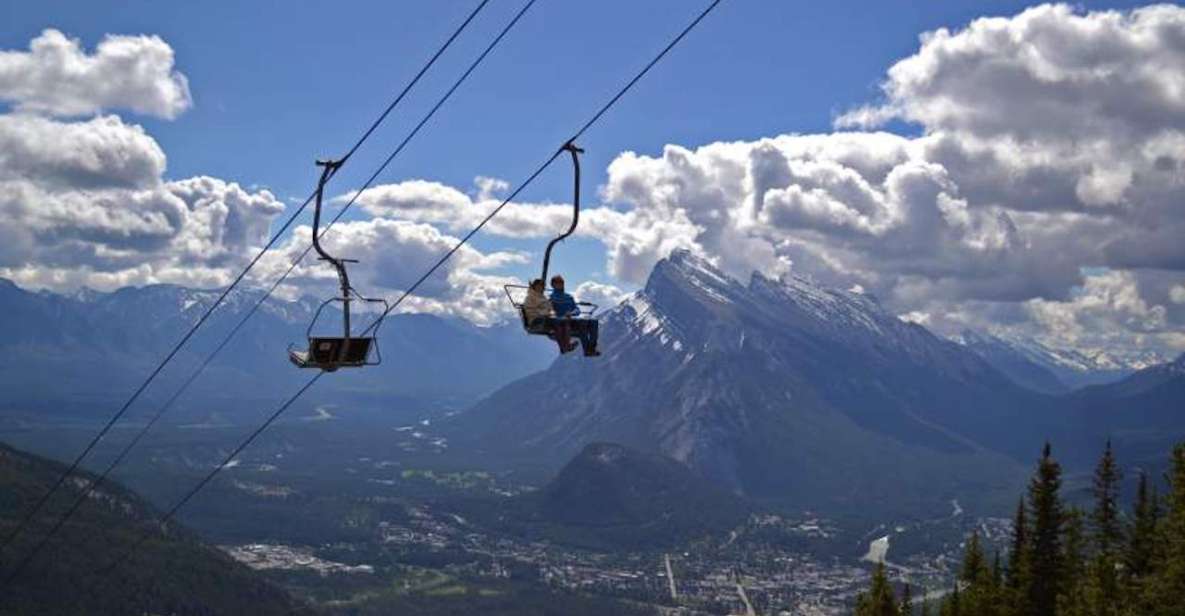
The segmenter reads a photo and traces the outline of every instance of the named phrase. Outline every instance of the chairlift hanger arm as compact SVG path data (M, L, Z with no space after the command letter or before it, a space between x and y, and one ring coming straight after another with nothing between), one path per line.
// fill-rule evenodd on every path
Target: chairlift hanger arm
M324 188L329 179L334 175L344 162L343 160L316 160L316 165L323 168L318 184L315 196L314 220L312 234L312 244L321 259L328 261L333 265L337 273L341 290L340 300L343 305L343 337L347 342L350 338L350 294L351 286L345 264L347 260L336 258L326 252L320 243L320 222L321 218ZM343 354L346 349L343 345Z
M342 269L339 265L340 261L328 254L320 244L320 224L322 209L323 194L326 184L343 164L344 160L317 160L316 165L323 168L315 194L315 202L312 241L315 250L321 258L330 262Z
M546 283L549 269L550 255L555 245L568 237L577 229L579 219L580 203L581 172L579 156L584 150L576 145L573 141L568 141L562 146L561 151L566 151L570 153L573 164L574 174L573 216L569 228L563 233L550 241L546 248L543 263L541 278Z

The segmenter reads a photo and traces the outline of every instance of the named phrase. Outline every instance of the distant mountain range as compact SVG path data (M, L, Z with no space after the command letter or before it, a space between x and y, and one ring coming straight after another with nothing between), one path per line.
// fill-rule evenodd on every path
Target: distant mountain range
M865 294L826 288L800 278L735 280L690 252L678 251L656 265L645 286L602 318L604 356L594 360L570 355L557 359L546 340L524 336L516 323L482 329L462 320L418 314L395 315L382 327L382 367L334 374L310 393L309 403L335 402L378 409L434 403L470 410L434 424L454 450L499 461L527 460L557 471L593 443L616 443L647 455L669 457L720 489L754 499L830 511L914 513L947 506L954 496L967 508L1010 503L1043 439L1050 438L1066 464L1084 466L1094 461L1103 440L1112 437L1123 460L1152 464L1185 432L1183 379L1172 363L1135 371L1096 357L1089 360L1011 340L968 333L953 342L898 318ZM6 396L3 421L32 421L42 416L106 417L218 294L164 285L68 295L28 292L0 280L0 350L13 360L0 376ZM182 402L174 417L228 420L235 409L268 407L306 376L286 362L285 346L301 339L316 302L268 301ZM249 291L233 295L147 395L146 404L161 402L260 296ZM1066 370L1087 381L1120 378L1117 382L1078 388Z
M124 399L216 298L220 292L161 285L121 289L111 293L87 291L69 295L26 291L0 278L0 350L9 360L0 375L8 409L23 408L81 415L110 413L109 405ZM380 404L397 399L466 404L512 380L545 367L554 354L552 346L524 335L516 324L482 328L465 320L421 314L397 314L386 319L379 334L383 366L355 371L341 371L319 385L314 395L332 401L335 397L370 398ZM273 298L266 302L196 384L181 404L200 414L207 411L210 401L230 401L247 405L269 404L308 375L288 363L286 349L289 343L304 344L305 331L318 302L311 299L289 302ZM147 400L162 402L203 358L259 299L260 291L248 290L232 294L148 392ZM335 314L322 316L332 328Z
M1054 349L1035 340L1003 335L996 335L967 330L952 339L973 351L1019 384L1047 393L1059 393L1089 385L1112 383L1138 371L1165 362L1165 358L1150 352L1132 355L1120 355L1101 352L1090 354L1074 350Z
M153 521L160 516L136 495L110 481L97 492L11 583L0 584L0 614L74 615L115 613L197 615L234 614L290 614L309 613L285 592L217 550L199 543L189 532L174 526L161 535ZM0 537L6 537L65 468L59 464L0 445L0 530ZM7 578L62 511L78 496L76 482L90 482L94 477L80 472L37 519L0 556L0 574ZM152 534L126 563L107 574L105 570L117 557L126 553L146 533Z
M1046 388L1018 382L970 347L937 337L919 325L903 322L865 294L823 288L797 277L774 280L755 274L746 286L687 251L677 251L656 266L645 287L602 320L604 357L594 360L564 357L547 370L508 385L453 420L450 438L479 450L564 461L592 442L607 441L674 458L715 484L748 497L831 511L931 511L957 496L964 505L998 506L1012 495L1043 440L1050 437L1068 461L1092 461L1105 436L1115 436L1121 450L1129 442L1178 438L1185 432L1179 411L1163 409L1150 426L1119 409L1136 401L1124 385L1144 372L1113 385L1091 388L1067 397L1034 390L1057 390L1055 380L1044 374ZM1185 410L1185 400L1170 388L1182 378L1174 375L1155 392Z

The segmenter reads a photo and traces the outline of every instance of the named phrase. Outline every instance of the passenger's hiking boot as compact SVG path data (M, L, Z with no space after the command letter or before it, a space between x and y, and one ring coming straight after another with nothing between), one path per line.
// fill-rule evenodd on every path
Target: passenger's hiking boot
M589 350L585 350L584 355L586 357L596 357L602 355L596 348Z

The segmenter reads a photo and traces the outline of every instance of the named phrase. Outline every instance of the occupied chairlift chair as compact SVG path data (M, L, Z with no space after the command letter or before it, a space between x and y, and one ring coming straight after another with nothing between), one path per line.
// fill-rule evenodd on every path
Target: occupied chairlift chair
M566 231L550 241L546 248L542 269L541 278L546 284L551 253L554 246L571 235L577 229L579 217L581 174L579 155L583 150L571 142L563 144L562 150L570 153L574 170L574 183L573 216L570 226ZM519 314L525 333L532 335L544 335L554 339L554 333L551 327L545 324L533 325L529 322L521 300L515 299L515 293L520 292L524 297L529 287L521 285L504 285L504 290L508 298ZM588 302L576 302L580 309L582 318L594 319L598 306Z
M328 299L319 306L307 330L307 350L295 349L293 345L289 345L288 352L290 361L299 368L316 368L329 372L345 367L357 367L377 365L382 361L375 335L389 308L387 300L367 298L360 295L350 284L345 263L357 263L357 260L336 258L328 254L320 244L320 222L324 186L341 165L341 161L317 161L317 165L323 168L315 196L315 205L312 235L312 243L321 260L330 262L336 270L340 285L341 296ZM366 330L372 335L357 337L351 335L351 304L355 301L383 305L384 310L378 320ZM314 336L314 328L324 309L331 303L340 303L343 317L342 337Z

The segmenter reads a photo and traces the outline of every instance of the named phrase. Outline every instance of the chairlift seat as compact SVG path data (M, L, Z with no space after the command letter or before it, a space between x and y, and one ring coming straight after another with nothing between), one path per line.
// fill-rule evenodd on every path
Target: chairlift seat
M289 350L289 357L293 364L302 368L318 368L329 371L342 367L359 367L370 365L368 361L374 338L370 337L345 338L339 337L311 337L309 341L309 346L307 350ZM345 351L342 355L343 346Z
M554 329L544 320L536 324L532 324L528 319L525 308L520 306L518 309L524 330L529 334L536 335L545 335L549 337L554 337Z
M516 310L520 318L520 321L525 332L530 335L542 335L554 339L554 327L547 321L533 325L528 317L523 303L515 299L511 289L528 289L524 286L509 284L504 286L505 293L511 304ZM580 316L568 317L572 320L579 320L583 319L596 320L597 305L589 302L576 302L581 311Z
M308 343L307 350L299 350L290 345L288 351L290 361L299 368L316 368L326 371L333 371L342 367L358 367L378 365L382 359L375 336L383 320L391 309L387 301L380 298L368 298L358 293L350 284L346 264L358 262L353 259L337 258L326 252L319 242L323 195L325 184L343 163L343 160L318 160L316 164L323 169L316 191L312 233L312 245L321 260L328 261L336 271L342 295L323 301L314 313L306 333ZM370 337L355 337L351 335L350 310L352 302L363 302L375 306L381 304L383 308L377 319L362 332L371 333ZM342 308L342 337L313 336L313 331L324 309L332 303L340 303ZM375 356L374 362L369 359L373 348Z

